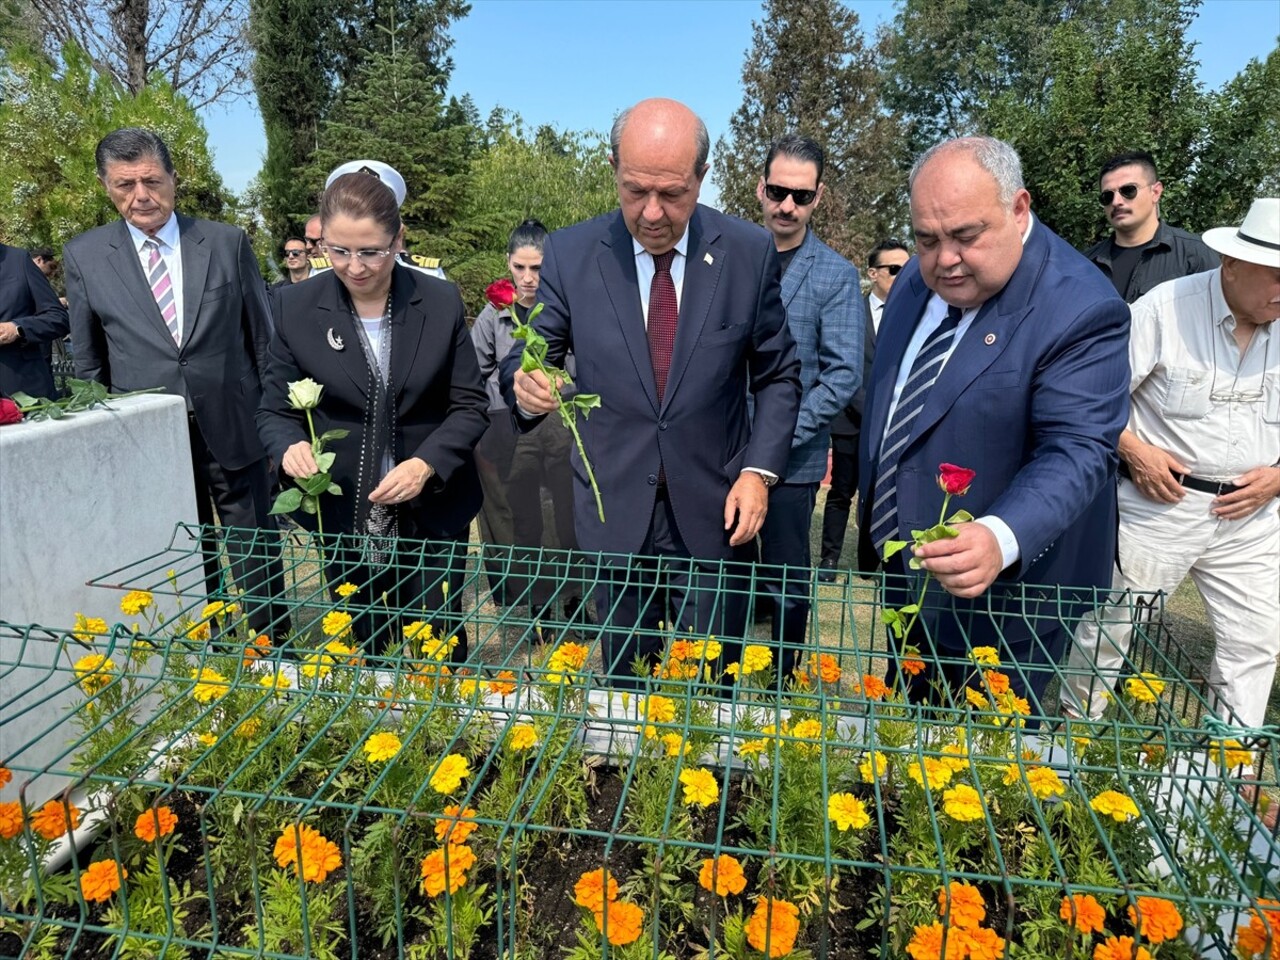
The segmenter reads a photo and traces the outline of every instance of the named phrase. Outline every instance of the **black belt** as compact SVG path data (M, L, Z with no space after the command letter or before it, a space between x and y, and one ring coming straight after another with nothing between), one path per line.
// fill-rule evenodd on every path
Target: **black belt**
M1172 473L1173 478L1183 487L1194 490L1219 496L1234 492L1242 488L1228 481L1215 481L1203 479L1188 475ZM1132 477L1127 465L1122 461L1119 466L1118 472L1120 476L1132 481Z

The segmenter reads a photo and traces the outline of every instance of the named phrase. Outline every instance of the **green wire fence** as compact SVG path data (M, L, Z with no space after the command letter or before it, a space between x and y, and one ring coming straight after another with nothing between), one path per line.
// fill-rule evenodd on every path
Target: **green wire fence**
M589 598L619 580L660 602L679 564L463 544L400 543L369 584L346 578L377 560L367 543L331 538L321 559L309 534L286 538L284 596L205 590L202 554L221 533L182 526L167 550L99 578L120 596L119 623L0 627L0 684L14 695L0 720L0 763L13 775L0 804L0 954L29 957L504 958L1007 957L1222 958L1280 953L1279 850L1270 827L1274 731L1237 728L1164 628L1159 597L1123 597L1134 638L1118 673L1089 672L1111 702L1099 721L1056 716L1057 666L1041 699L1017 693L1037 682L1035 669L1002 659L999 644L936 657L924 635L911 648L885 631L882 578L820 586L810 573L725 564L700 571L700 585L745 619L739 635L700 636L665 625L634 631L661 651L630 690L610 684L601 671L601 627ZM806 640L786 678L767 622L755 623L767 579L803 576L811 603ZM1030 585L990 607L999 638L1059 616L1064 626L1101 599ZM273 556L274 537L245 531L222 542L239 570ZM932 703L905 703L899 691L917 671L962 678ZM35 786L54 774L65 778L47 802ZM47 707L76 692L70 711Z

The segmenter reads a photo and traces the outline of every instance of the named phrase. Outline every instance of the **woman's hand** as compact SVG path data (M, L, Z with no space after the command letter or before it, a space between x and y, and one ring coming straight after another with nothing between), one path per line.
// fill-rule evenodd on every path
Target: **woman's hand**
M376 489L370 493L369 500L374 503L385 504L393 504L406 501L420 494L425 484L434 473L433 468L421 459L415 457L398 464L386 475Z
M281 461L281 466L285 473L296 479L302 479L316 474L318 470L309 441L299 441L286 449Z

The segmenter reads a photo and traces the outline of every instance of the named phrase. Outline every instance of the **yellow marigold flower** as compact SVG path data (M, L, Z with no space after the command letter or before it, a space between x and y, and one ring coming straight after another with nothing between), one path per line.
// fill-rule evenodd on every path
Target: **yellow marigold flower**
M683 802L687 805L697 805L704 808L719 801L719 785L713 774L708 770L700 768L682 770L679 779L680 783L684 785L684 791Z
M907 944L906 951L913 960L965 960L968 952L966 943L963 938L963 931L951 928L944 928L942 924L936 922L928 925L919 925L914 928L912 940Z
M326 677L332 672L333 658L326 654L318 653L311 653L305 657L299 671L303 676L312 679L322 679Z
M74 671L78 683L85 694L91 696L110 684L116 666L113 661L100 654L93 654L80 658L74 665Z
M105 902L121 889L123 879L127 878L128 874L127 870L113 859L94 862L80 874L80 887L85 900L91 902Z
M382 763L392 759L397 755L402 746L402 742L395 734L388 732L380 732L371 735L365 742L362 748L370 763Z
M768 739L763 738L741 742L737 745L738 755L744 757L763 753L768 747Z
M1128 678L1125 682L1125 689L1129 696L1136 701L1144 703L1153 703L1157 701L1165 688L1165 682L1159 678L1158 674L1144 672L1135 677Z
M252 737L262 728L262 722L260 718L256 717L249 717L239 723L233 731L235 735L247 739Z
M259 683L262 687L276 691L288 690L291 686L292 682L288 676L282 672L278 671L274 673L266 675L260 678Z
M495 678L488 682L487 687L490 692L505 697L514 693L517 686L517 678L514 672L510 670L503 670L498 673Z
M1134 938L1126 936L1116 937L1108 937L1105 942L1096 946L1093 955L1093 960L1152 960L1150 952L1143 947L1137 945Z
M1244 749L1238 740L1230 739L1223 741L1213 741L1210 745L1210 758L1216 763L1232 769L1241 766L1251 766L1254 762L1254 755L1252 751Z
M106 635L108 631L108 626L105 620L100 618L88 618L77 612L75 616L75 621L73 631L73 636L81 641L90 642L96 635Z
M969 768L967 746L962 743L946 744L942 749L940 761L953 773L961 773Z
M159 837L167 836L174 833L178 821L177 817L167 805L161 807L147 810L138 815L135 822L134 833L141 840L148 843L153 842Z
M604 867L593 871L584 872L575 884L574 891L574 903L594 912L601 911L605 902L617 900L618 892L618 882Z
M681 733L677 732L671 732L661 736L659 739L663 743L666 755L670 757L674 757L686 754L692 749L691 745L686 741Z
M851 829L862 829L870 823L870 819L863 801L849 793L835 793L830 795L828 803L828 818L833 821L841 832Z
M791 735L797 739L789 744L795 749L797 753L813 755L821 752L821 742L824 738L824 729L821 721L814 719L807 719L797 722L791 730ZM805 742L809 740L818 741L813 743Z
M766 646L753 644L744 646L741 662L741 674L744 676L769 669L772 663L772 650Z
M348 599L357 592L359 588L355 584L348 582L344 582L337 587L335 591L340 598L344 599Z
M1183 920L1176 906L1169 900L1153 897L1137 897L1137 910L1132 906L1127 907L1129 919L1144 941L1155 944L1174 939L1181 932Z
M887 774L889 769L889 762L887 756L879 751L871 751L859 766L859 772L864 782L870 783Z
M466 757L459 754L449 754L442 759L432 775L429 782L432 789L441 794L449 794L458 788L464 778L470 775L471 771L469 762Z
M184 635L187 639L198 642L208 641L211 636L211 629L209 621L205 620L201 620L191 624L185 631Z
M206 704L221 698L229 691L230 687L225 677L210 668L196 668L191 671L190 677L196 682L191 694L199 703Z
M531 749L539 743L536 729L530 724L517 724L512 727L507 739L507 746L513 751L519 752Z
M352 658L355 653L355 648L336 639L327 642L322 649L332 658L335 663L342 661L344 658ZM348 659L347 662L352 664L356 663L355 659Z
M447 805L442 811L445 816L436 818L435 831L436 840L454 845L463 844L466 840L479 826L474 819L477 815L476 809L468 807L462 810L459 805Z
M749 944L758 951L767 951L769 958L784 957L792 951L799 929L798 908L790 902L762 896L757 900L754 912L743 927Z
M469 700L476 697L480 688L480 681L475 678L470 678L461 681L458 685L458 694L460 698Z
M153 604L153 595L149 591L139 590L133 590L125 594L120 603L120 609L126 616L137 616Z
M23 817L20 801L0 803L0 839L8 840L18 835L22 831Z
M337 638L349 635L353 618L348 612L335 610L326 613L322 620L322 632L327 636Z
M951 770L940 761L931 757L924 757L921 763L913 763L907 767L907 776L918 784L923 785L926 780L930 789L937 790L946 786L950 781L953 775Z
M467 883L466 873L475 863L474 853L469 846L457 844L443 846L429 854L422 862L421 873L424 890L431 897L436 897L447 889L451 895Z
M295 864L295 873L308 882L323 882L331 872L342 865L341 850L314 828L306 824L285 826L276 842L273 855L280 867Z
M947 887L940 890L937 896L939 916L952 927L970 930L979 926L985 918L986 910L980 891L972 885L964 882L952 881Z
M1139 810L1131 797L1117 791L1107 790L1099 794L1090 801L1091 808L1099 813L1112 818L1119 823L1138 818Z
M983 694L971 687L965 687L965 693L966 699L970 706L980 710L990 709L990 703Z
M1103 932L1106 917L1105 910L1091 894L1072 894L1062 898L1059 915L1064 922L1074 926L1079 933Z
M962 822L969 822L982 819L984 814L984 807L981 797L974 788L966 784L959 784L953 788L946 790L943 795L943 809L952 819Z
M732 856L725 854L713 859L709 858L703 860L699 876L699 886L721 897L739 894L746 888L746 878L740 862Z
M594 918L598 929L606 935L610 944L616 946L628 945L638 939L642 931L644 919L643 910L637 905L623 901L610 901L599 910L594 911Z
M643 716L647 722L656 723L670 723L675 721L676 709L674 701L666 697L654 695L647 697L644 705Z
M972 648L969 655L971 660L977 664L986 665L997 667L1001 665L996 648L989 646L980 646Z
M30 819L31 829L42 838L49 841L55 840L77 827L80 819L80 812L74 804L64 803L56 799L47 801Z
M217 743L218 739L216 735L210 732L202 732L197 735L197 740L206 747L212 747Z
M1065 794L1066 788L1058 773L1050 767L1039 766L1028 769L1027 774L1027 780L1033 794L1038 799L1044 800L1052 796L1060 796Z
M211 601L204 606L199 617L203 621L208 621L213 619L222 620L238 613L239 608L237 604L220 601Z
M584 666L589 655L589 648L583 645L571 642L564 642L556 648L552 658L558 657L563 665L575 670L579 670Z

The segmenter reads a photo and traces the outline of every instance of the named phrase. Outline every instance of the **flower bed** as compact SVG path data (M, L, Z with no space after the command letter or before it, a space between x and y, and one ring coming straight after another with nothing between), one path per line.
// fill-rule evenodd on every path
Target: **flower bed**
M768 645L748 644L733 666L715 639L670 636L647 690L626 694L602 687L590 669L596 640L585 623L552 630L482 606L469 619L474 664L448 667L449 644L422 620L405 625L412 655L363 659L346 636L360 586L331 607L298 608L299 645L287 655L249 635L236 608L199 603L162 625L143 600L164 578L124 597L139 631L84 622L56 639L59 668L40 682L50 692L78 685L84 702L37 735L75 742L80 790L30 810L12 789L37 771L15 766L0 809L0 952L35 956L117 956L430 957L1009 957L1179 958L1280 955L1276 876L1280 852L1246 796L1245 775L1272 789L1269 740L1232 740L1199 713L1200 689L1143 630L1109 719L1028 730L1030 706L1004 690L1009 668L991 650L973 649L966 703L953 709L906 705L881 682L876 660L893 653L822 637L780 689ZM55 874L33 869L91 815L104 824L94 845L79 837L70 869ZM486 648L498 624L526 632L525 643L499 651ZM826 607L857 604L851 587L816 597ZM144 693L162 705L148 720L135 709Z

